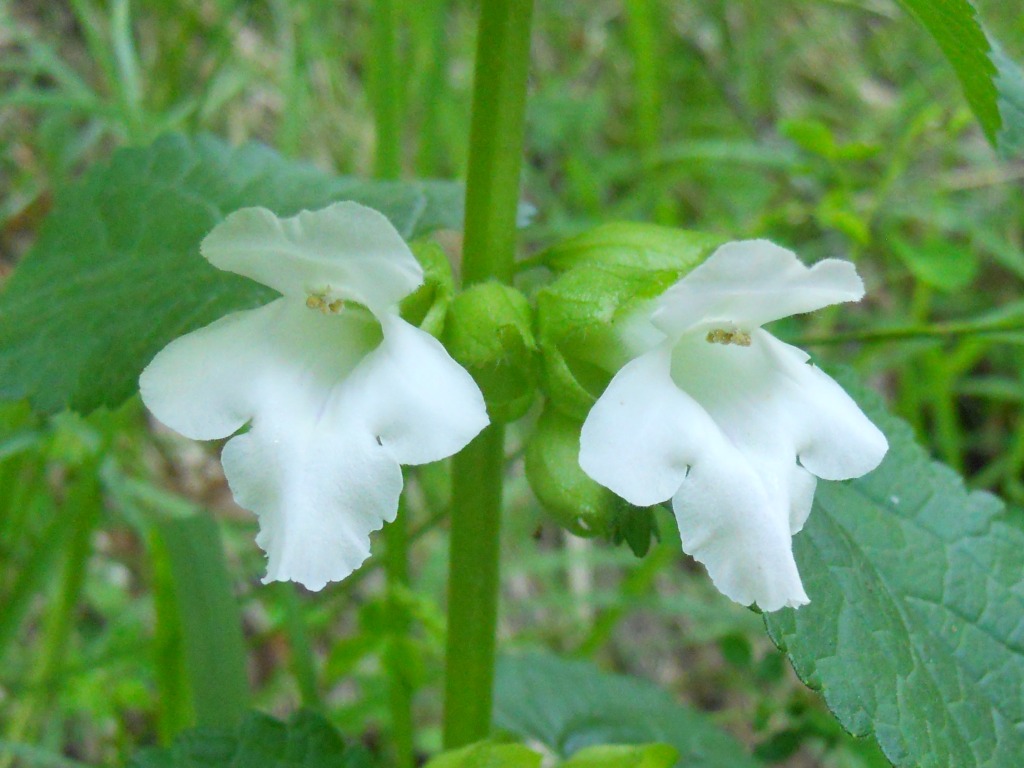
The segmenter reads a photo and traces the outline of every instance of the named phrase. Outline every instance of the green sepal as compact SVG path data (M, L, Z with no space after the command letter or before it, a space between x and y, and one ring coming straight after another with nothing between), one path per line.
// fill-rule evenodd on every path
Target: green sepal
M444 330L445 317L454 295L454 279L449 259L441 246L431 241L418 241L410 244L411 250L424 271L424 283L400 303L400 314L403 319L436 337L440 336Z
M533 401L539 377L537 349L531 326L531 309L528 301L517 289L495 282L485 282L470 287L455 297L449 308L444 333L444 341L449 352L474 378L482 391L491 421L501 423L512 421L524 414Z
M526 447L525 463L527 478L535 494L547 512L564 528L577 536L586 537L600 536L617 544L626 541L636 556L641 557L649 550L652 535L658 537L657 525L652 509L633 506L586 475L579 465L579 439L581 422L565 415L548 404L537 423Z
M631 271L655 272L664 271L685 273L701 262L723 241L717 236L645 223L633 222L610 222L598 226L550 247L537 258L547 266L560 273L581 266L621 267Z
M597 227L548 250L540 258L553 269L566 271L537 294L538 343L543 361L543 385L549 398L564 412L582 421L614 373L637 353L623 342L624 327L652 300L705 259L721 241L712 236L646 224L614 223Z

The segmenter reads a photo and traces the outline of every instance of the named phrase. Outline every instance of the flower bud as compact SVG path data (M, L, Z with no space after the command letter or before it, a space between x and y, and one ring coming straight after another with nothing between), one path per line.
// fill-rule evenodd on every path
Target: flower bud
M450 305L444 331L445 344L451 356L470 372L483 393L489 415L493 423L509 422L523 415L533 401L537 385L539 368L536 345L531 328L531 311L527 298L513 288L496 282L487 282L472 286L458 295Z
M637 556L643 556L649 547L652 533L657 537L657 526L651 509L633 506L588 477L579 466L579 439L581 423L548 406L537 422L526 449L526 474L531 487L545 509L563 528L580 537L601 536L617 544L625 540Z

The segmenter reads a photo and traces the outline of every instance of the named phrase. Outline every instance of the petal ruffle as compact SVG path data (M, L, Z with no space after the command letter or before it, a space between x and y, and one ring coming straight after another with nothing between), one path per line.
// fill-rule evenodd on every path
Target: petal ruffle
M719 589L730 598L746 604L757 602L765 611L807 602L791 551L791 517L805 515L811 505L807 480L794 478L799 468L792 459L789 473L771 474L777 467L762 467L729 439L699 402L680 389L672 379L670 349L662 348L639 357L621 369L590 412L581 432L580 465L593 479L637 505L648 505L672 498L684 550L703 563Z
M483 397L473 378L449 356L444 347L433 337L396 316L383 316L384 341L353 373L352 386L363 387L365 394L364 417L376 436L394 459L403 464L424 464L455 454L478 434L489 422Z
M243 275L275 289L284 295L302 298L313 295L357 301L378 312L396 304L423 282L423 271L405 242L383 214L353 202L339 202L318 211L303 211L293 217L281 219L265 208L245 208L231 214L208 234L201 244L202 254L216 267Z
M808 268L790 251L765 240L749 240L729 243L716 250L710 257L667 290L657 301L657 308L652 316L653 323L670 336L678 336L691 329L720 326L749 332L770 321L796 314L808 312L836 303L860 300L865 289L852 263L828 258Z
M328 390L344 378L380 342L381 332L376 320L358 313L325 316L283 297L257 309L233 313L171 342L153 360L140 375L140 393L145 404L160 422L189 438L201 440L224 438L238 430L267 402L288 401L291 386Z
M383 315L383 327L365 313L350 312L327 316L284 298L259 309L232 315L173 342L146 368L141 381L144 401L161 421L185 435L200 439L226 436L251 419L251 430L228 441L221 456L227 479L238 504L258 513L261 530L257 540L269 557L266 580L295 580L314 590L345 577L370 555L369 534L395 515L402 486L401 464L438 460L462 448L487 422L483 399L471 377L453 361L435 339L394 316Z

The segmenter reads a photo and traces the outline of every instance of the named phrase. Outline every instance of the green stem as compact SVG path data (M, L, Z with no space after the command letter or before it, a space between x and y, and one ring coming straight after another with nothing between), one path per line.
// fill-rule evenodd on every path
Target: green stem
M451 555L449 576L444 737L445 748L452 748L484 738L490 730L499 581L499 540L504 460L504 428L493 423L453 460ZM532 0L483 0L477 44L467 183L463 278L466 285L491 279L511 282L516 242L516 221L523 150Z
M408 506L403 495L396 519L385 527L384 534L386 553L385 565L387 574L389 627L391 649L385 661L389 677L389 699L391 718L391 730L396 768L412 768L415 764L414 725L412 707L414 690L405 673L406 665L401 663L401 652L403 644L411 629L407 613L402 603L402 592L407 588L409 581L408 556Z
M293 673L298 686L303 707L319 711L323 711L323 700L319 689L315 656L307 625L302 603L297 593L295 584L286 582L275 585L284 608L284 626L289 642L290 657Z
M992 321L968 321L933 324L923 324L835 334L824 336L811 335L798 338L792 342L798 346L827 346L851 343L879 343L893 341L909 341L933 339L939 339L1007 333L1024 332L1024 321L1020 318Z
M656 4L651 0L625 0L627 39L632 50L634 87L634 117L636 125L636 140L644 165L652 164L660 143L661 92L659 75L662 65L659 48L659 29ZM655 220L661 224L674 224L675 218L672 203L660 179L655 178Z
M375 164L375 176L387 179L397 179L401 174L401 129L400 125L401 97L394 5L392 0L375 0L372 31L373 51L369 58L371 69L371 95L373 102L376 133Z

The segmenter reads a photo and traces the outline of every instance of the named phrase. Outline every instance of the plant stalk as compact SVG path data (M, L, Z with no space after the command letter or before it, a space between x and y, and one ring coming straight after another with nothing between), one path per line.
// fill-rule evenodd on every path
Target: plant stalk
M499 582L499 542L504 460L504 428L493 423L453 460L453 476L444 729L444 746L451 749L483 738L490 732ZM532 8L533 0L483 0L478 32L467 181L463 281L466 285L489 280L511 282L516 242L516 219L520 189Z

